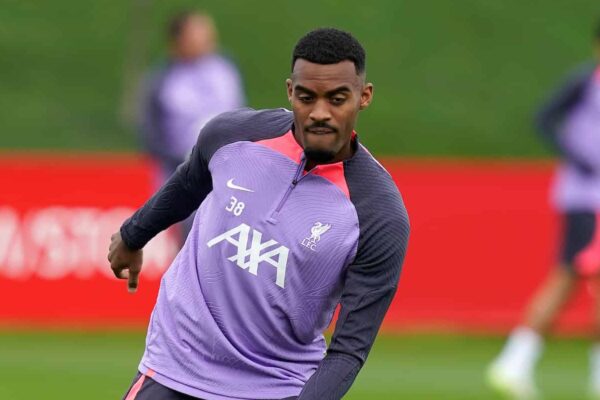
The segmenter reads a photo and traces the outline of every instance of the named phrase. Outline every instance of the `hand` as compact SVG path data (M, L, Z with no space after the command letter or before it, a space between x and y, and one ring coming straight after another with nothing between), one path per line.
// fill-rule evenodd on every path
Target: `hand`
M128 279L128 291L133 294L137 291L139 275L141 271L143 259L143 253L142 249L136 250L129 249L122 239L120 232L117 232L111 236L111 242L109 247L108 260L116 277L120 279Z

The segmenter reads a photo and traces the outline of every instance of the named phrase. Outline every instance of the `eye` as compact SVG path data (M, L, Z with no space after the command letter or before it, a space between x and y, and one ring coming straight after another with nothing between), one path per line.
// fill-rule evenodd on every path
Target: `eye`
M298 98L302 103L308 103L312 101L313 99L313 97L309 95L299 95Z
M335 105L342 105L346 100L346 98L344 97L334 97L330 99L330 102Z

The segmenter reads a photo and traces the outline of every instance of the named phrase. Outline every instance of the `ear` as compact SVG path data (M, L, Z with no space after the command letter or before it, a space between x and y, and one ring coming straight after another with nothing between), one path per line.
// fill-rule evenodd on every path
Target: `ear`
M360 110L363 110L367 108L370 104L373 98L373 84L371 83L366 83L363 88L361 93L360 106Z
M293 91L292 80L288 78L289 79L286 79L287 92L288 100L290 103L291 105L292 101L292 93Z

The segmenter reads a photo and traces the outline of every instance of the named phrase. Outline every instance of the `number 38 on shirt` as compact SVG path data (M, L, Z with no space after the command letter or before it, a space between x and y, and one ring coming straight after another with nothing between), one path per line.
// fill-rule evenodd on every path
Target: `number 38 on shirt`
M240 216L242 213L245 207L245 203L241 201L238 200L235 196L231 196L230 199L230 203L226 208L225 207L226 211L233 213L236 216Z

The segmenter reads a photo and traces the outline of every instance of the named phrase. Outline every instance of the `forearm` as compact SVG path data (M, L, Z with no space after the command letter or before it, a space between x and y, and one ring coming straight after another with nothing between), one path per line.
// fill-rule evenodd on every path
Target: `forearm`
M368 278L365 282L364 277L359 281L351 281L347 283L347 292L354 292L356 301L346 298L342 304L335 331L330 344L327 355L321 362L315 372L306 384L299 398L301 400L314 400L318 399L335 400L341 399L351 386L363 365L376 338L378 330L395 293L395 286L388 285L383 288L370 291L365 293L362 285L369 286L368 281L376 282ZM398 281L395 276L393 282Z
M396 291L410 231L408 217L400 198L399 201L389 203L391 211L384 217L367 220L365 230L373 233L366 235L360 244L356 256L347 269L340 304L340 310L333 335L329 344L327 356L322 360L317 369L305 385L300 395L299 400L340 400L350 388L365 362L377 336L380 327Z
M318 368L306 384L298 400L338 400L342 398L350 388L362 366L362 362L357 358L353 356L341 353L331 352L323 359Z
M130 249L138 249L144 247L147 242L159 233L175 223L187 218L199 205L212 188L210 180L203 182L192 189L186 181L185 177L189 169L188 163L180 166L177 171L167 182L150 200L122 225L120 231L124 242Z

